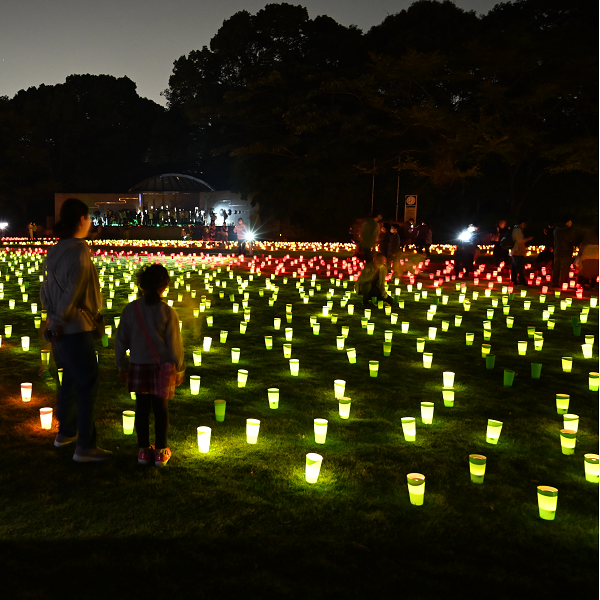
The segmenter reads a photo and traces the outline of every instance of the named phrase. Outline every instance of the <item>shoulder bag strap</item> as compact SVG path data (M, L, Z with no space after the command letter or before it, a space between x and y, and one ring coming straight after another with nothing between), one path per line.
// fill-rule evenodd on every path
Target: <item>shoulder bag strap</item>
M134 301L134 306L140 325L144 333L146 340L148 346L152 352L157 363L161 363L160 357L157 352L154 344L149 334L144 321L140 310L138 305L138 301Z

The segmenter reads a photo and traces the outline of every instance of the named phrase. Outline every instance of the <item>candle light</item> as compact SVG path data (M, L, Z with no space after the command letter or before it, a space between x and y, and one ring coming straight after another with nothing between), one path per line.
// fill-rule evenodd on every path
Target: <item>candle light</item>
M503 423L503 422L491 419L488 419L487 431L486 436L486 442L492 444L497 444L499 439Z
M405 441L410 442L414 442L416 439L416 419L413 417L401 417L401 423Z
M430 369L432 365L432 361L433 355L432 353L423 352L423 367L427 369Z
M351 403L351 399L347 397L339 398L339 412L340 418L344 419L348 419L350 414Z
M596 372L590 372L588 382L590 391L595 391L595 392L599 391L600 384L599 379L600 381L600 373Z
M556 488L548 486L537 486L537 492L539 515L543 520L554 520L556 512L558 491Z
M370 360L369 363L369 367L370 377L377 377L378 373L379 363L378 361Z
M32 392L32 383L21 383L21 393L22 401L24 402L28 402L31 400Z
M348 359L350 364L355 364L356 362L356 352L355 348L349 348L347 349L347 353Z
M238 384L238 388L242 388L246 386L248 375L248 371L244 369L239 369L238 372L238 379L237 377Z
M53 410L51 407L40 408L40 414L41 428L47 430L51 429L52 426Z
M574 453L576 442L576 431L569 429L561 429L560 432L561 450L564 455L570 455Z
M320 444L325 444L326 440L328 422L326 419L318 418L314 418L314 429L315 443Z
M200 453L208 453L210 448L211 434L211 428L206 426L198 426L197 429L197 437L198 449Z
M299 374L299 359L291 359L289 360L290 372L292 376L298 376Z
M423 424L432 424L435 404L432 402L421 402L421 418Z
M600 460L600 456L596 454L584 454L584 469L586 481L593 483L599 483L600 477L599 468Z
M246 421L246 435L248 444L256 444L259 433L260 425L260 420L248 418Z
M135 411L130 410L126 410L122 412L123 432L125 435L129 435L133 434L135 422Z
M566 394L556 394L556 405L558 414L565 414L568 412L570 397L570 395Z
M323 459L321 455L314 453L308 453L306 457L305 478L307 483L315 484L318 480Z
M204 352L208 352L209 351L211 346L212 338L208 337L204 337L203 340L203 348Z
M478 484L483 484L486 467L487 458L485 456L477 454L470 454L469 457L470 477L472 482Z
M201 377L199 376L193 375L191 376L190 377L190 391L191 395L198 395L199 393L201 382Z
M424 504L425 482L425 476L419 473L408 473L407 479L410 501L412 505L420 506Z

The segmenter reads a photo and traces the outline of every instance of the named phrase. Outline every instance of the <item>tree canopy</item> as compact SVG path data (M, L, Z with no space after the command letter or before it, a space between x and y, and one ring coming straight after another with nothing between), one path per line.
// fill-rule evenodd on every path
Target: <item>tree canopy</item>
M225 20L208 45L177 59L166 90L167 110L137 95L134 83L126 78L78 75L57 86L39 86L0 101L0 201L18 197L24 211L31 210L31 202L51 191L122 189L164 167L205 176L214 186L254 195L264 219L290 219L318 234L340 235L354 217L369 212L373 177L376 208L393 217L397 193L419 193L419 213L440 222L466 215L495 218L562 210L567 196L581 215L597 214L598 4L584 0L521 0L500 3L484 16L463 10L450 1L420 0L365 32L339 24L327 15L311 18L303 6L269 3L255 14L241 10Z

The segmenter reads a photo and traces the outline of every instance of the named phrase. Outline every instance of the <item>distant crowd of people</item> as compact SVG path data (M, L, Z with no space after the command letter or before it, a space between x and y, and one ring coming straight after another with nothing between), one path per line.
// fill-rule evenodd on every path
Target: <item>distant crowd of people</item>
M103 212L98 210L93 213L93 224L105 226L178 226L189 225L210 226L213 222L216 226L217 221L222 221L218 227L233 227L235 222L235 214L230 210L221 209L218 214L211 210L207 211L197 209L189 210L185 208L167 207L150 207L139 210L122 209L118 210L107 209Z
M541 243L545 249L531 257L529 246L534 237L528 232L529 219L522 218L511 228L505 219L499 220L493 231L483 234L477 226L471 225L458 237L454 259L454 267L456 274L462 272L468 275L474 272L481 245L493 243L493 263L498 269L507 268L513 285L527 285L525 266L529 261L535 271L551 274L552 288L561 289L570 279L571 267L574 263L577 270L577 282L581 285L597 285L599 252L598 225L585 232L573 226L573 219L565 215L558 223L547 225L544 229L544 239ZM397 263L410 244L414 246L417 252L429 259L432 240L432 228L423 220L417 226L412 219L406 222L386 222L381 214L374 214L352 227L352 238L356 245L355 254L367 262L355 285L355 290L363 296L363 303L383 301L393 305L393 301L386 288L386 279L389 272L401 273ZM578 247L578 255L573 262L574 249Z

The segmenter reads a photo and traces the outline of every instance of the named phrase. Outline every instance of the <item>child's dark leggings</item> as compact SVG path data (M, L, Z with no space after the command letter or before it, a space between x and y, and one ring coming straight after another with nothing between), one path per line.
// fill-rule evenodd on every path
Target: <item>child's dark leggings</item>
M138 394L136 396L136 403L135 426L139 448L146 448L150 446L149 435L149 421L150 411L153 410L155 421L155 445L156 449L162 449L167 447L168 417L168 400L160 398L151 394Z

